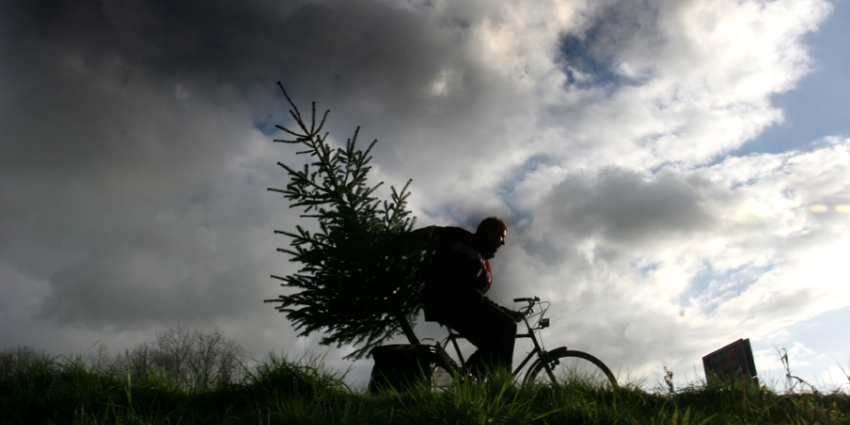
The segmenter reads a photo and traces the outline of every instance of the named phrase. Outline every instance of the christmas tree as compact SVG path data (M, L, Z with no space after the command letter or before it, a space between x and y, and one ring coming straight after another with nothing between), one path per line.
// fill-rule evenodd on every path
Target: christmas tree
M392 186L391 199L382 201L373 194L383 181L371 187L367 181L369 170L370 152L377 142L373 141L365 151L358 150L356 144L359 126L344 147L332 148L328 142L328 133L322 134L322 129L330 111L326 111L317 126L315 101L312 105L312 116L309 127L282 85L278 83L291 107L290 112L298 128L277 127L295 138L274 141L297 145L304 148L296 154L311 156L311 162L299 170L278 162L287 172L290 180L285 189L267 189L283 194L293 208L303 209L302 219L317 220L318 230L311 232L298 225L294 231L274 231L292 238L290 248L277 250L291 255L290 261L300 263L301 267L297 273L285 277L271 276L282 281L282 286L299 290L292 294L265 301L280 304L275 309L286 314L302 337L317 331L325 332L320 342L324 345L361 345L349 358L360 358L372 348L403 332L412 343L418 343L411 326L420 307L419 294L421 287L420 271L424 263L423 250L409 235L415 220L407 208L409 180L399 192Z

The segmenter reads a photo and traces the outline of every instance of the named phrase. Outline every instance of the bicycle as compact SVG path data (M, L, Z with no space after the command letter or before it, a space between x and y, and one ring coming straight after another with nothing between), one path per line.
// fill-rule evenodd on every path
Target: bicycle
M522 320L526 326L527 333L518 333L516 339L529 338L533 342L533 348L511 374L517 378L523 369L534 357L524 376L523 383L531 383L547 377L554 386L558 383L556 374L565 371L578 379L591 382L597 385L608 385L615 390L618 386L616 378L610 370L601 360L586 352L575 350L569 350L564 345L548 351L543 347L542 338L537 338L536 333L550 326L550 319L543 317L549 307L549 302L540 300L537 296L530 298L516 298L513 302L524 302L528 304L518 310L522 313ZM417 350L426 350L428 355L426 360L430 368L426 375L432 387L444 387L449 385L436 385L438 372L433 371L443 369L450 377L467 376L465 361L457 341L461 336L448 327L449 336L431 346L423 344L416 337L408 323L404 321L402 325L408 338ZM449 341L453 346L462 365L457 364L447 352ZM540 375L543 371L547 372L541 379ZM374 369L372 378L375 382ZM370 382L370 389L374 385Z

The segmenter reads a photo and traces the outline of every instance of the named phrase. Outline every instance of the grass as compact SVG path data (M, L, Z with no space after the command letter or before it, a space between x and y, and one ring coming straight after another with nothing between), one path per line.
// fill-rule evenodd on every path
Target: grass
M192 390L161 374L153 373L143 378L128 376L113 366L106 368L80 358L69 359L42 355L32 357L10 369L0 370L0 423L29 424L404 424L696 424L850 424L850 395L839 392L782 393L747 382L697 383L677 391L648 391L636 385L627 385L615 391L594 386L580 380L572 380L558 387L514 384L509 377L497 377L484 384L461 384L446 391L434 391L422 386L401 392L390 390L375 394L347 387L343 374L325 370L319 360L290 361L273 355L255 366L245 368L240 382L211 390Z

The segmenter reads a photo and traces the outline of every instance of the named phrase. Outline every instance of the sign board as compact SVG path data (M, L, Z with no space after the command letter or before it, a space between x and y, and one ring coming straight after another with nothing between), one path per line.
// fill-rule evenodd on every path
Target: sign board
M746 376L756 376L757 374L749 339L740 339L732 343L703 357L703 362L706 378L727 376L733 374L739 377Z

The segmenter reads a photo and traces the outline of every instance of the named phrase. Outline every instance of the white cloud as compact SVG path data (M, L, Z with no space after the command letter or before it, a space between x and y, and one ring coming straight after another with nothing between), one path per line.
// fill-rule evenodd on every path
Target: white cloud
M609 168L591 173L567 175L536 205L533 225L518 237L527 257L505 265L507 275L519 282L542 280L559 289L551 297L557 300L571 329L554 328L578 341L600 341L593 351L610 351L611 363L635 365L635 359L679 352L684 355L671 357L666 366L684 370L706 352L744 335L757 339L821 313L850 306L850 293L837 277L850 273L842 258L850 247L850 231L839 212L828 217L811 213L806 206L818 199L846 199L850 194L849 141L832 139L830 144L812 151L733 158L714 166L681 172L666 167L647 180L637 173ZM695 283L701 274L708 279L700 288ZM644 368L630 369L639 378ZM516 275L509 268L523 267Z

